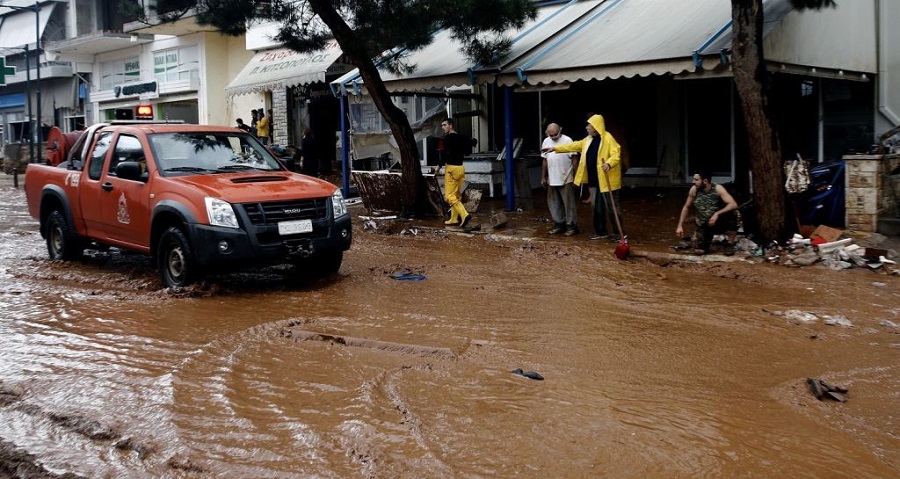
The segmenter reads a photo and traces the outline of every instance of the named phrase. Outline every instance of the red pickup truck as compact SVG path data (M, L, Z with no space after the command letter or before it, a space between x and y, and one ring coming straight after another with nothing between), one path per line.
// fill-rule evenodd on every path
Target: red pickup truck
M29 164L25 172L25 190L30 214L40 221L40 231L46 241L50 259L77 260L91 243L149 254L157 264L163 284L173 289L187 285L210 272L252 266L292 263L318 274L336 273L352 240L351 222L340 190L331 183L288 171L273 154L249 134L236 128L199 125L132 122L94 125L84 131L59 166Z

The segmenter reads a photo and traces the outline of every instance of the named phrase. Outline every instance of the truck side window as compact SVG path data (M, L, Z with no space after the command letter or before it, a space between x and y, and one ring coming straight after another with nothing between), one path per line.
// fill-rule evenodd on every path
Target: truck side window
M116 166L121 162L126 161L133 161L141 163L142 168L142 172L146 172L146 160L141 143L137 137L129 135L120 134L117 140L115 148L108 169L108 175L115 175Z
M99 136L93 149L91 152L88 174L90 179L99 180L103 170L103 165L104 159L108 150L112 135L112 132L102 132Z

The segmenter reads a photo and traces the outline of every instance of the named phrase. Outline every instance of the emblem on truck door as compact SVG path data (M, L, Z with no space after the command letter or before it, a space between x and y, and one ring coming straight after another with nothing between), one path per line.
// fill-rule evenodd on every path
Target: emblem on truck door
M117 219L120 223L125 224L130 224L130 216L128 212L127 205L127 200L124 191L120 196L118 202L118 206Z
M77 188L79 184L80 174L81 173L69 173L66 177L65 181L65 185Z

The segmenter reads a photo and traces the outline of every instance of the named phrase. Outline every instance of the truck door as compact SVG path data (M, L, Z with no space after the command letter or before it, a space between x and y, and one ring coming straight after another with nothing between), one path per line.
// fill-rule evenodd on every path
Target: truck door
M100 200L101 219L108 238L112 244L117 244L134 249L143 249L149 247L149 195L147 155L138 137L128 134L118 134L101 181L101 187L104 192ZM116 166L125 161L138 162L141 166L143 173L140 179L134 180L117 177Z
M112 132L105 131L98 134L92 146L87 141L89 149L86 158L86 175L83 175L79 190L80 208L87 233L91 237L99 239L106 239L106 234L103 225L100 206L101 200L109 194L101 188L101 179L103 175L104 167L109 151L109 147L113 136Z

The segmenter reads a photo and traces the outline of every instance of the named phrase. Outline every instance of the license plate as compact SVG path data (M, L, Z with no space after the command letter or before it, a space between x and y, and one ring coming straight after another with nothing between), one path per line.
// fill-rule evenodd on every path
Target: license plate
M313 231L312 221L308 219L306 220L301 220L278 222L278 230L280 235L288 235L304 233L308 233Z

